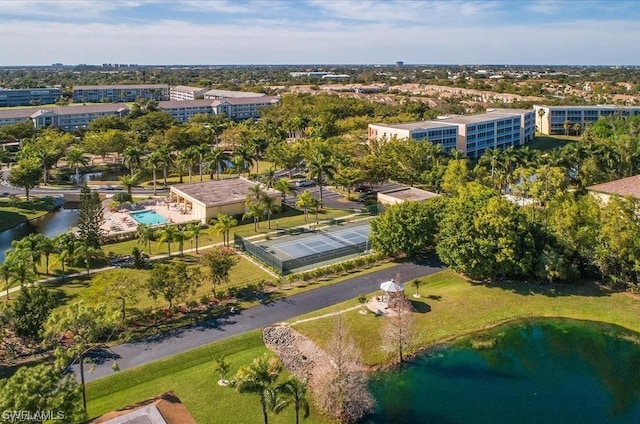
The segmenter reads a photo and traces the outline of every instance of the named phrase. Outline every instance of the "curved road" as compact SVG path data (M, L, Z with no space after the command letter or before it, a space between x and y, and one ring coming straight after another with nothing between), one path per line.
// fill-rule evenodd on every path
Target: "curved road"
M403 282L435 273L444 269L443 265L435 259L411 263L401 263L393 267L306 292L280 300L248 309L230 316L210 320L141 340L116 346L108 351L99 352L98 356L93 358L95 365L94 373L85 373L86 382L115 373L111 368L113 359L117 360L120 370L132 368L236 335L273 324L357 297L360 293L369 293L378 290L381 282L392 278L399 273ZM73 370L79 375L76 365Z

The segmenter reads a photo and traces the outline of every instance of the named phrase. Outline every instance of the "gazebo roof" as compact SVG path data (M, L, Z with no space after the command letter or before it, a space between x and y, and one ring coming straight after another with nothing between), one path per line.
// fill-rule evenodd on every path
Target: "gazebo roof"
M393 280L386 281L382 283L381 282L380 289L386 292L403 292L405 288L403 284L399 283L392 279Z

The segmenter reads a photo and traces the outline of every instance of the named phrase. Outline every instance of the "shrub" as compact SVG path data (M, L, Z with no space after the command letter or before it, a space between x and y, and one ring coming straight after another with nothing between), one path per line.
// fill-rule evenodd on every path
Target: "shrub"
M114 202L118 202L119 204L132 201L132 198L128 193L124 192L118 192L113 195L112 199Z
M210 300L209 296L205 294L206 295L202 295L200 299L200 303L203 305L208 305L210 301Z

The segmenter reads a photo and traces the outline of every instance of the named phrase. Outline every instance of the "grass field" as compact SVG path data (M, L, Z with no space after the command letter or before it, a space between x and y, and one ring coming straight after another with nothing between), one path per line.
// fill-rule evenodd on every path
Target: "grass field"
M581 138L577 136L553 135L545 135L540 133L536 133L535 140L527 144L528 147L533 150L547 151L562 147L570 142L577 141Z
M516 319L535 317L559 317L612 323L640 332L640 303L632 294L608 292L594 284L539 286L517 283L472 284L449 270L422 279L426 282L420 288L421 299L410 298L414 304L416 322L411 351L416 352L436 343L451 339ZM232 365L232 372L267 350L261 342L259 332L252 332L200 348L132 370L124 371L88 384L90 416L96 415L134 403L169 390L175 391L199 423L260 423L261 417L257 399L248 395L239 395L231 389L218 387L213 373L214 359L223 353ZM374 369L389 364L391 353L383 351L380 346L379 326L384 318L371 314L363 315L355 310L342 313L357 343L363 351L365 362ZM334 318L329 317L297 324L293 327L310 337L322 346L329 340ZM356 299L290 320L292 322L343 310L356 305ZM320 423L327 422L314 411L307 423ZM275 419L274 423L291 422L293 417L284 415ZM409 283L406 290L408 295L414 293L414 289ZM238 408L241 403L247 407Z
M53 199L49 198L42 198L32 197L29 202L22 198L0 198L0 232L14 227L17 225L42 216L48 213L54 208Z

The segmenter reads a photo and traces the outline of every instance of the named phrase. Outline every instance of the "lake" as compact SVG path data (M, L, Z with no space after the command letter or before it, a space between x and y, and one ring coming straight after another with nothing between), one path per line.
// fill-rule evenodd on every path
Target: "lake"
M376 413L364 422L373 423L420 423L441 424L464 423L516 423L520 424L579 423L583 424L620 423L640 423L640 334L632 333L618 327L587 322L566 320L539 320L521 322L502 327L431 350L417 357L401 369L382 372L371 377L370 386L378 402ZM489 345L495 341L494 347L474 349L471 344L480 340Z
M41 233L48 237L53 237L59 234L66 232L78 223L78 209L62 208L39 218L19 225L10 229L0 232L0 261L4 261L6 251L10 249L12 240L18 240L32 233Z

